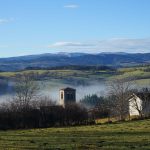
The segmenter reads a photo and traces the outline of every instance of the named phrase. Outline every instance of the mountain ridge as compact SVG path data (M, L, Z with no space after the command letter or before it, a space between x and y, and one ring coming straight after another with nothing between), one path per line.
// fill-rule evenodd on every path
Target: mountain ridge
M150 63L150 53L104 53L91 54L87 53L65 53L61 52L63 53L58 53L52 54L54 53L49 53L33 55L20 56L16 57L0 58L0 70L3 71L15 71L22 70L28 67L39 67L43 68L50 67L62 66L73 65L84 65L82 66L91 65L104 65L119 66L132 65L145 64Z

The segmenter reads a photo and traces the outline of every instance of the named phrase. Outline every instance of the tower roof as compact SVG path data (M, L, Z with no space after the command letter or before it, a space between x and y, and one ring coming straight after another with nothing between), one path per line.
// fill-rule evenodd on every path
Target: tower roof
M69 91L73 91L77 90L69 87L65 87L67 88L63 88L59 90Z

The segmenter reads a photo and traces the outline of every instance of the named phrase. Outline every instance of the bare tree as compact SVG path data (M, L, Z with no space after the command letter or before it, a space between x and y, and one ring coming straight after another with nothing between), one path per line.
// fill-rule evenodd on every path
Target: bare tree
M143 89L142 90L143 96L141 97L142 101L142 104L144 116L147 116L145 117L150 116L150 88L145 88Z
M132 83L127 81L123 79L116 79L110 82L109 83L109 95L113 97L112 108L113 113L118 117L119 117L119 120L124 120L129 113L129 98L131 95L131 91Z
M38 97L36 100L32 100L32 103L31 101L32 108L37 108L37 109L41 107L54 106L56 105L56 101L54 101L48 96L42 96Z
M37 82L36 83L34 73L22 73L24 74L18 75L16 76L15 81L15 94L14 101L13 101L15 106L16 104L17 109L28 108L31 101L32 100L34 100L37 96L39 90L39 86Z

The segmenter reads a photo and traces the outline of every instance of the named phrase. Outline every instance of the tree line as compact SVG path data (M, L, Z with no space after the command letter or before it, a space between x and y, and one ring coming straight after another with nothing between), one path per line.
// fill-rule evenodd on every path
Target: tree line
M116 68L112 67L113 66L99 65L85 65L87 66L83 65L66 65L68 66L63 66L49 67L27 67L23 70L67 70L65 69L74 70L81 70L96 71L102 70L109 71L117 71Z
M8 108L9 105L1 106L0 111L0 128L1 130L14 129L20 129L39 128L53 127L62 126L68 126L88 124L88 114L86 109L76 104L72 104L68 105L64 108L60 106L42 106L38 108L34 107L27 107L20 109L15 110L17 109L14 106L14 104L10 104L12 105Z

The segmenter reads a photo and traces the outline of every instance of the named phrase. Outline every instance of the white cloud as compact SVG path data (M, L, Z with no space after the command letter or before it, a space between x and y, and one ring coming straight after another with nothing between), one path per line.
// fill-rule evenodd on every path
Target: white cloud
M83 47L92 46L92 45L87 43L73 42L57 42L51 45L48 46L50 47Z
M14 21L14 18L5 19L1 18L0 19L0 24L8 23Z
M65 5L64 8L69 8L74 9L79 7L80 6L75 4L71 4L69 5Z
M116 51L131 52L138 52L143 51L150 52L150 40L149 38L145 39L130 39L120 38L116 38L114 39L99 41L97 45L97 48L103 49L103 50L107 51L111 50L109 51Z
M150 38L140 39L135 39L117 38L113 38L115 39L101 40L85 42L57 42L48 46L50 48L52 48L56 50L70 52L87 52L91 53L108 52L130 52L134 53L143 52L150 52Z

